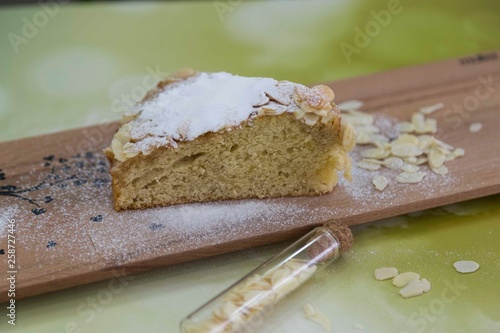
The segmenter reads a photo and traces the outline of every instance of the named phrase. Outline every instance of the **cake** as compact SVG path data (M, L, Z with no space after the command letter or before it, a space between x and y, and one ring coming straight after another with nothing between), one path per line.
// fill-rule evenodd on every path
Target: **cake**
M333 102L334 93L328 86L320 85L310 88L300 84L268 78L244 77L222 72L210 73L182 70L164 79L134 107L123 116L122 124L105 153L110 163L114 204L116 211L188 203L232 199L319 195L331 192L337 184L339 171L350 179L350 160L347 153L355 144L355 135L351 126L343 123L338 109Z

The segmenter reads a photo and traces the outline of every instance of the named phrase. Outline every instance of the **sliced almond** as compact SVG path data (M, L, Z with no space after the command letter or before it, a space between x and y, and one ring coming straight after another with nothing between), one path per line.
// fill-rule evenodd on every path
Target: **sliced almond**
M356 164L358 167L366 170L375 171L380 169L380 164L378 164L366 161L367 160L363 160L361 161L356 163Z
M465 155L465 150L462 148L456 148L453 152L453 154L457 157L461 157Z
M356 140L357 144L361 145L368 144L372 142L370 134L364 131L360 130L357 129L356 132L357 132L357 136Z
M397 268L393 267L382 267L377 269L376 269L374 275L375 273L375 279L381 281L393 278L398 275L398 271Z
M341 110L356 110L361 109L364 105L365 104L361 101L357 100L347 100L337 104L337 107Z
M442 151L436 150L432 150L428 155L429 160L428 162L431 168L436 169L440 168L444 163L446 159L446 155L441 152Z
M437 174L441 175L445 175L448 174L448 168L444 165L443 165L438 168L432 168L432 171Z
M476 123L472 123L469 128L469 132L471 133L475 133L479 132L482 128L482 124L477 122Z
M425 120L425 127L426 133L433 133L433 134L437 132L437 120L432 118L430 118Z
M421 165L426 163L428 162L428 158L424 156L420 156L422 157L418 157L415 164L417 165Z
M393 278L392 282L394 286L401 288L406 286L411 281L417 280L420 279L420 275L418 273L412 272L405 272L399 274L395 277Z
M385 176L379 175L375 175L372 180L372 184L374 185L377 190L382 191L386 188L389 182L389 181Z
M398 132L403 133L410 133L415 131L415 127L413 123L407 122L399 122L401 123L397 123L395 127Z
M444 108L444 103L437 103L435 104L423 107L422 106L419 110L422 114L429 115L435 112Z
M410 173L406 172L402 172L396 177L396 181L400 183L410 183L412 184L421 182L426 175L426 173L422 172Z
M308 317L308 318L313 316L317 313L316 312L314 308L311 304L308 303L303 306L303 309L305 313L306 317Z
M382 159L389 156L389 152L381 148L369 148L371 149L367 149L361 152L361 156L368 158L377 159Z
M383 160L383 162L384 166L391 169L395 170L399 170L403 165L404 163L402 159L398 157L389 157Z
M407 134L401 134L397 139L393 141L393 144L401 144L405 143L412 144L418 146L419 142L419 140L415 135Z
M458 272L463 273L470 273L474 272L478 270L480 266L477 262L466 260L461 260L463 261L458 261L453 264L453 265Z
M400 295L405 298L413 297L421 295L426 291L430 290L430 284L426 279L426 283L419 280L414 280L410 282L409 281L408 285L399 291Z
M393 144L391 148L391 153L396 156L402 157L417 156L421 155L423 153L422 151L417 145L409 143L402 143L398 144Z
M416 172L420 170L419 166L412 164L406 163L402 166L401 170L405 172L412 173Z
M406 163L407 164L416 164L418 159L416 156L412 156L404 158L404 160Z
M412 116L411 121L415 127L415 132L418 133L426 133L425 122L425 118L423 114L419 113L414 113Z

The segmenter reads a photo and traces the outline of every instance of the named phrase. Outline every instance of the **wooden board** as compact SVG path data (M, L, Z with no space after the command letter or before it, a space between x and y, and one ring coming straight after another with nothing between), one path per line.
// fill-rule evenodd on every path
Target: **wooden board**
M426 177L421 184L403 185L394 182L381 194L371 188L369 173L354 172L359 178L349 185L341 184L331 194L318 197L283 198L266 200L248 200L177 206L173 207L116 213L112 208L108 166L101 151L109 142L118 124L109 124L9 142L0 143L0 244L1 272L16 270L16 298L22 298L105 279L296 237L329 219L334 218L352 225L492 194L500 192L500 62L497 52L330 83L339 101L356 98L365 102L367 111L406 120L420 107L440 102L445 103L445 109L435 114L440 130L437 136L452 145L466 149L466 156L448 163L450 174L445 177L436 175ZM16 262L12 269L7 266L7 222L10 218L15 220ZM6 301L9 287L4 277L0 283L0 301ZM469 124L480 121L484 128L476 134L469 133Z

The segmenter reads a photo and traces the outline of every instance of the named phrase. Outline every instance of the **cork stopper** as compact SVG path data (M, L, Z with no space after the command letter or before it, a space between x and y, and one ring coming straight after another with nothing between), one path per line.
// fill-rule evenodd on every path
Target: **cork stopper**
M350 228L346 225L340 222L334 220L330 220L322 226L329 229L335 236L339 240L340 244L340 252L344 252L350 249L353 243L353 236Z

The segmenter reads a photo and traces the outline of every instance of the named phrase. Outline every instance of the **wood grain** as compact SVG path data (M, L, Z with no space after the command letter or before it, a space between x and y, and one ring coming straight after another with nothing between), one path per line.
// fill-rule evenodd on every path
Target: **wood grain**
M0 205L0 218L3 222L0 234L0 248L7 252L6 219L16 219L16 298L21 298L178 263L296 237L329 219L334 218L351 225L493 194L500 192L500 64L498 52L491 52L487 61L465 61L458 59L330 83L336 94L336 102L355 98L364 101L367 111L407 121L419 107L441 102L445 103L445 109L435 114L440 130L437 136L451 145L465 148L466 156L449 163L449 176L427 176L421 184L403 185L393 182L382 194L373 190L368 180L359 179L346 186L339 185L331 194L318 197L231 201L116 213L112 208L108 168L101 151L109 142L118 125L114 123L8 142L0 143L0 180ZM9 286L3 278L0 284L0 301L6 301ZM474 134L468 132L471 122L481 122L484 129ZM5 272L9 270L6 254L1 255L0 271Z

